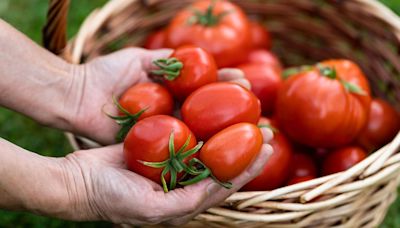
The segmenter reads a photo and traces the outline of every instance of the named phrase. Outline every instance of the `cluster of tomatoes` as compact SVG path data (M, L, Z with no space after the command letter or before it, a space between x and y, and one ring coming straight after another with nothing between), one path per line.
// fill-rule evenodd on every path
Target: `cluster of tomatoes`
M320 62L312 66L293 67L283 71L280 61L269 49L271 45L269 33L263 25L249 19L239 7L226 0L201 0L177 13L169 24L146 39L144 47L150 49L171 48L175 50L169 58L153 61L157 69L152 72L155 82L137 84L126 91L116 103L122 114L113 118L122 126L117 138L124 141L124 152L128 168L133 171L163 185L165 191L194 183L210 176L224 186L229 188L229 181L243 171L254 160L261 148L263 141L260 127L270 127L275 133L271 143L274 151L260 175L245 186L243 190L270 190L288 184L293 184L347 169L366 157L367 153L389 142L400 129L400 119L398 113L385 101L372 98L368 82L360 68L350 60L332 60ZM251 85L251 91L233 82L218 82L218 68L232 67L241 69Z

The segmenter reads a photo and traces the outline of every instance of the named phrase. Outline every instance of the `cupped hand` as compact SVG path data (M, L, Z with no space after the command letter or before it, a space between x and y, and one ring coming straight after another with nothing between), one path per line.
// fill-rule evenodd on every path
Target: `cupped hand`
M126 169L123 158L123 150L122 145L115 145L102 148L76 152L67 156L62 162L70 199L68 216L64 214L63 218L77 220L104 220L119 224L141 225L162 223L173 225L185 224L198 214L221 202L256 176L261 170L272 152L272 148L268 143L272 137L272 130L262 128L264 143L258 156L253 162L242 174L231 181L233 185L233 189L225 189L209 178L198 183L165 193L159 185Z
M169 57L172 52L171 49L149 50L138 48L128 48L109 55L97 58L83 65L77 66L74 71L70 92L66 95L66 107L73 107L68 109L67 112L71 112L71 116L72 129L74 133L90 138L102 144L110 144L115 142L115 136L120 127L104 113L113 115L117 114L117 108L113 105L112 96L118 97L130 87L141 82L149 81L148 75L150 71L155 69L152 62L157 59ZM231 81L242 85L247 88L251 86L244 76L243 72L237 69L221 69L218 74L220 81Z

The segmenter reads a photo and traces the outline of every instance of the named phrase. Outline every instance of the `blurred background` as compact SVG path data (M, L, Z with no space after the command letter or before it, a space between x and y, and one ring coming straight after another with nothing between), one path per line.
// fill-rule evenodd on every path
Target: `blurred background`
M46 156L50 156L61 157L73 151L69 145L62 132L44 127L21 115L0 107L0 137L1 137L28 150L36 152ZM41 29L45 22L48 4L47 0L0 0L0 18L6 21L28 36L36 42L41 44ZM0 227L111 227L112 224L101 222L81 223L64 221L35 215L29 213L13 212L4 211L0 210ZM78 30L85 17L95 8L102 6L108 0L72 0L71 2L68 25L68 35L70 39ZM391 207L382 226L386 228L400 227L400 197ZM380 0L395 12L400 16L400 0Z

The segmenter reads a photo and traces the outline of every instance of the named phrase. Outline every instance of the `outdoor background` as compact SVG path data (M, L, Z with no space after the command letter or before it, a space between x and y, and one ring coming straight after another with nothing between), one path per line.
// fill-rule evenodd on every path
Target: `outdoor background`
M63 156L72 151L62 132L44 127L25 117L0 107L0 137L10 141L26 149L48 156ZM36 42L41 44L41 29L44 24L48 5L48 0L0 0L0 18L6 21L24 33ZM33 215L28 213L10 212L0 210L0 227L79 227L83 226L88 227L109 227L112 225L104 222L90 223L80 223L70 222ZM68 32L68 36L71 37L76 33L85 17L95 8L103 5L108 0L72 0L69 16ZM400 199L398 199L390 209L382 227L389 228L400 227ZM380 0L398 14L400 14L400 0Z

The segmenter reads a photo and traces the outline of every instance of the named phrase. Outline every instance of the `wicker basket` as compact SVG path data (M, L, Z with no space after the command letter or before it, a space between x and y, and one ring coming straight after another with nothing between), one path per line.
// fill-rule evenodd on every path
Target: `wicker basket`
M368 76L375 95L385 98L400 109L400 19L384 6L375 0L325 0L266 0L240 1L235 1L252 17L264 22L268 27L274 39L274 50L287 66L309 63L328 58L348 58L358 62ZM396 197L396 191L400 177L400 155L398 151L400 143L400 133L392 142L372 154L367 158L347 171L271 191L259 192L239 192L228 198L223 205L210 209L196 217L188 226L197 227L209 226L213 227L234 226L260 227L376 227L382 222L388 208ZM93 11L83 24L79 32L73 40L67 44L65 38L66 22L69 0L52 0L49 10L48 23L44 30L45 46L53 52L59 54L69 61L75 63L80 63L98 56L118 49L128 42L139 44L148 33L166 23L180 9L192 1L188 0L165 1L161 0L112 0L102 8ZM74 149L97 146L93 142L67 134Z

